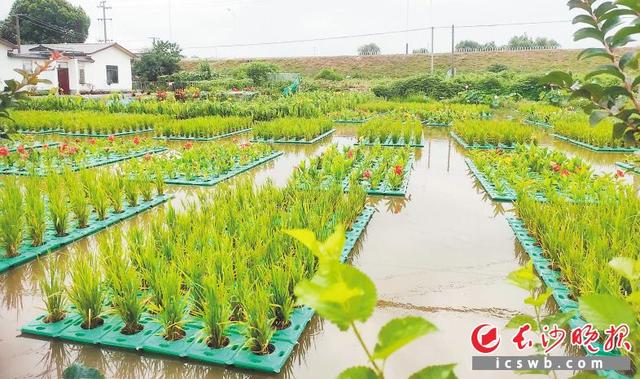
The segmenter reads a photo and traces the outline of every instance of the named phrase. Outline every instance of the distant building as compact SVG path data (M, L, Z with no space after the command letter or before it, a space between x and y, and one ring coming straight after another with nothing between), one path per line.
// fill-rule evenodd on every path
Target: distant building
M135 54L116 43L49 44L27 45L22 45L19 52L16 45L0 38L0 80L15 79L21 79L14 69L34 70L36 63L40 63L49 58L53 51L57 51L65 55L51 69L41 75L41 79L48 79L52 84L41 84L37 86L37 90L48 90L52 88L59 88L60 92L66 94L72 94L98 92L127 92L132 90L132 59L136 58Z

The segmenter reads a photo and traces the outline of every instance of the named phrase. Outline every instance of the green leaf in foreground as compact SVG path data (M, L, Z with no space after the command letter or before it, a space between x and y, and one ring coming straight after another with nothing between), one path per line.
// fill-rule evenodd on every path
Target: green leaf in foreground
M602 330L612 325L626 324L633 328L636 319L632 307L623 300L615 296L604 294L591 294L580 298L579 303L579 308L581 313L587 321L593 323L595 327Z
M436 328L433 324L421 317L410 317L397 318L390 321L379 331L377 344L375 346L373 356L374 359L386 359L393 353L414 340L436 330Z
M537 322L532 316L523 314L520 314L515 316L507 323L505 327L511 329L516 329L525 324L529 324L535 332L537 329Z
M343 331L347 330L350 324L355 321L365 321L372 315L377 299L376 287L368 276L351 266L335 262L327 263L331 267L318 273L310 280L306 280L298 284L295 289L295 293L300 303L308 305L316 310L320 316L334 323Z
M377 379L378 377L373 369L365 366L357 366L348 369L344 371L339 375L338 379Z
M410 379L458 379L454 372L455 364L449 364L447 365L439 365L429 366L415 373L408 378Z

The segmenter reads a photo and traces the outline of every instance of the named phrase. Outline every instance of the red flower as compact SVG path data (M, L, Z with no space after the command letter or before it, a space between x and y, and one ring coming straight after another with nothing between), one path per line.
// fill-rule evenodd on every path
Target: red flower
M622 170L618 169L617 168L615 175L616 178L621 178L625 176L625 174Z
M88 141L89 144L94 145L96 144L96 139L92 138L91 137Z
M184 147L185 150L188 150L192 148L193 144L192 142L186 142L183 147Z
M240 148L244 149L250 146L251 144L248 142L242 144L241 143Z
M24 146L23 145L19 145L17 149L17 151L21 154L27 153L26 152L26 150Z
M138 145L140 142L139 136L138 138L137 136L133 138L133 143L136 145Z
M562 176L569 176L570 174L570 173L567 169L563 169L561 173Z
M78 150L78 148L74 146L71 146L69 149L69 153L72 155L76 154Z
M371 177L371 172L369 170L365 170L363 173L363 178L368 179Z
M554 172L559 172L561 170L561 166L557 163L555 162L551 162L551 166Z
M348 153L346 154L349 159L351 159L353 156L353 152L354 151L350 150L346 152Z
M9 149L5 146L1 146L0 149L0 156L5 157L7 157L9 154Z
M115 136L113 135L109 135L107 139L110 142L114 142L115 140Z
M396 165L394 168L394 173L397 175L402 175L403 173L403 167L400 165Z

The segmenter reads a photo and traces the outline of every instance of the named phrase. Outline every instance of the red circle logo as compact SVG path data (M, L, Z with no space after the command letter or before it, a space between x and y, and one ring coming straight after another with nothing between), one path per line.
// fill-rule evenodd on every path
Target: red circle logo
M471 342L475 350L481 353L486 354L493 352L497 349L501 341L499 334L498 336L497 328L491 324L481 324L476 327L473 331L471 335Z

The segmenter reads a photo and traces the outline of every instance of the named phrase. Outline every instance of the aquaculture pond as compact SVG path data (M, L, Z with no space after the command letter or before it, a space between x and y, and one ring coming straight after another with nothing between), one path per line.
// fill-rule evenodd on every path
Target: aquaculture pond
M363 339L373 342L380 327L393 317L412 315L425 316L438 327L438 331L400 351L387 364L386 371L389 378L406 377L427 364L457 363L456 374L462 378L511 378L515 375L509 371L493 372L471 371L469 358L474 352L469 342L470 331L479 323L492 323L501 328L515 315L529 310L523 302L524 292L506 281L507 274L520 267L529 258L515 238L506 218L515 215L512 203L493 203L467 167L468 152L451 137L448 130L425 130L421 141L424 147L409 149L390 146L398 163L388 167L389 173L395 173L396 166L402 166L402 174L410 170L405 196L385 197L368 196L366 203L376 209L348 261L372 277L378 291L378 303L374 315L362 328ZM349 159L349 147L357 143L359 126L337 126L334 134L314 144L274 144L272 149L285 153L211 188L170 185L164 190L175 197L164 203L119 223L116 227L77 241L53 253L11 269L0 276L0 306L3 322L0 327L0 366L5 377L60 377L64 368L76 361L100 369L107 377L120 378L198 377L209 378L334 378L346 367L365 362L365 355L352 347L358 342L352 334L341 332L332 324L315 317L311 319L279 374L268 374L239 368L205 364L192 359L175 357L144 351L138 352L21 334L19 329L44 313L39 281L45 273L42 269L58 258L57 264L71 264L83 252L97 253L100 244L108 243L108 233L116 228L126 235L146 225L156 224L173 207L181 223L189 223L189 218L180 215L193 210L187 202L200 202L222 186L246 186L246 180L252 179L257 187L271 184L281 191L290 185L292 172L309 168L308 158L317 158L316 162L331 162L320 156ZM597 172L615 172L615 162L623 160L625 156L614 154L603 157L564 142L544 137L540 139L542 144L581 158ZM516 348L506 344L500 351L505 355L517 355ZM360 177L366 170L358 166L347 174ZM104 166L90 172L111 172L115 166ZM181 149L185 143L171 142L168 148ZM639 181L629 173L622 180L628 182ZM245 143L250 136L238 135L239 143ZM375 165L362 155L360 162ZM17 178L22 183L30 178Z

